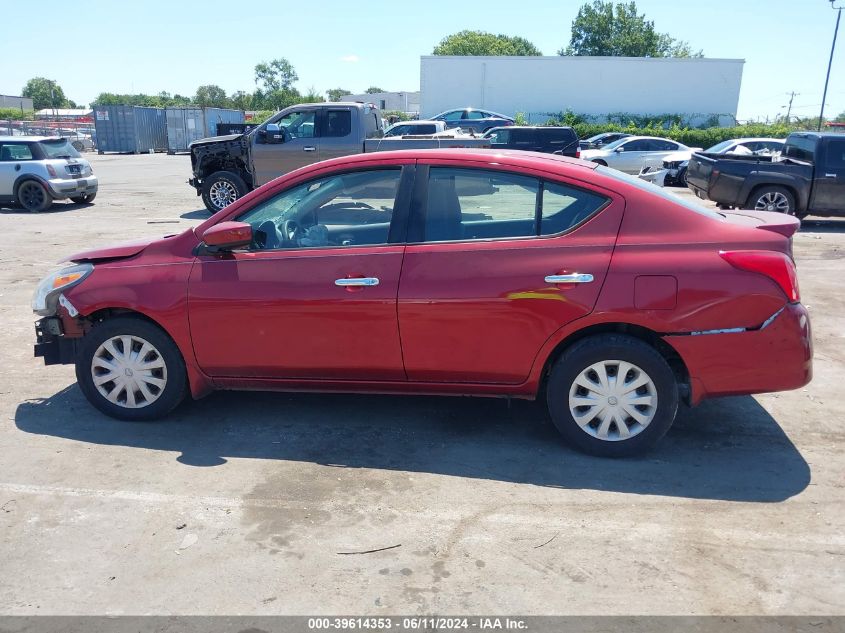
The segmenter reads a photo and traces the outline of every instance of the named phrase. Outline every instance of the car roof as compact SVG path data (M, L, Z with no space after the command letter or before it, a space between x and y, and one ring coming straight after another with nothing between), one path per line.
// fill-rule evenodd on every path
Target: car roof
M730 141L734 143L739 144L747 142L752 142L771 141L784 143L785 139L772 138L768 137L745 137L747 138L730 139Z
M678 141L668 138L664 137L646 136L630 136L625 140L629 141L634 140L660 140L669 141L682 145L684 145Z
M488 132L490 131L502 129L503 130L535 129L543 129L566 130L573 130L572 126L554 126L550 125L548 126L538 125L534 126L526 125L513 125L509 126L497 126L489 129Z
M38 142L50 140L61 140L62 137L58 136L23 136L0 136L0 142L14 141L15 142Z

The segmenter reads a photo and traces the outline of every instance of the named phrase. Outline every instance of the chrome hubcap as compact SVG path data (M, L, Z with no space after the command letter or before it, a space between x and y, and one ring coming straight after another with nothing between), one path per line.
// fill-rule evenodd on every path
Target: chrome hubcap
M212 184L209 190L209 197L212 203L216 208L221 209L227 206L236 200L238 196L236 188L232 183L225 181L219 181Z
M755 210L762 211L774 211L786 213L789 212L789 201L783 193L777 192L768 192L759 197L755 206Z
M148 406L160 397L166 385L167 373L165 362L159 351L152 344L140 337L129 335L121 335L110 338L98 347L92 359L91 372L94 385L102 396L112 403L125 408L142 408Z
M576 377L569 391L569 406L571 415L582 430L595 438L606 441L617 441L629 439L641 433L653 420L657 410L657 390L653 381L642 369L631 363L619 360L606 360L589 366Z

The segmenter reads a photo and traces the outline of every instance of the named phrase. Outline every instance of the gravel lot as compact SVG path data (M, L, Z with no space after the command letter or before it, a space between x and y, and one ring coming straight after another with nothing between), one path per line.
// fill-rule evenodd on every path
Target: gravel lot
M31 355L34 336L29 301L35 284L62 256L93 245L177 232L209 216L188 185L189 158L162 155L89 156L102 185L93 207L58 204L47 214L0 211L0 348L4 365L0 382L0 608L2 614L370 614L461 613L530 614L845 614L845 455L843 451L845 412L845 220L808 221L794 240L803 297L813 316L816 379L805 389L781 394L723 399L685 410L657 451L642 459L610 461L585 457L563 447L535 404L484 399L221 393L182 407L162 423L121 423L102 416L84 401L69 366L46 367ZM390 547L387 551L358 555L340 554Z

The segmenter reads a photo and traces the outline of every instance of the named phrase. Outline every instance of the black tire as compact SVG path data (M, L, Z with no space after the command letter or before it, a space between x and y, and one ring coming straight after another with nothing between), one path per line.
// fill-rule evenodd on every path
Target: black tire
M676 179L676 185L684 188L688 188L687 177L687 168L680 169Z
M80 151L80 152L84 150L84 145L82 142L78 141L74 141L73 143L72 141L72 147L78 151Z
M750 210L764 210L782 212L790 215L794 215L796 210L796 205L793 193L788 189L784 187L773 185L765 185L757 188L752 192L743 208ZM774 208L769 208L757 209L758 205L765 206L766 201L771 201ZM774 203L778 203L784 199L787 206L785 208L779 204L775 208Z
M16 193L16 201L24 209L31 212L42 212L47 210L51 207L53 200L51 195L44 185L35 180L25 180L19 184Z
M202 188L202 199L207 209L213 213L216 213L244 195L248 192L248 188L242 178L233 172L225 171L221 171L213 174L204 181ZM214 189L222 186L230 190L234 195L227 204L221 206L215 203L215 200L220 200L220 196L215 195Z
M105 320L95 325L82 340L77 357L76 366L77 381L83 393L92 405L106 415L117 419L135 421L161 419L182 402L187 392L187 379L184 361L178 348L171 338L159 327L141 318L129 316L122 316ZM94 382L92 366L95 355L102 344L116 336L139 337L153 346L155 354L153 358L163 360L166 372L157 374L157 378L165 377L164 387L156 394L156 398L147 405L136 408L114 403L101 394ZM116 395L124 394L123 401L128 400L125 388ZM120 388L115 382L112 388Z
M79 196L75 196L70 198L71 201L77 204L85 204L92 203L96 197L97 193L95 192L90 194L83 194Z
M564 351L554 364L546 384L547 402L552 422L568 443L582 452L602 457L624 457L642 453L652 448L666 433L675 419L679 400L677 380L669 365L656 349L639 339L625 335L609 334L594 336L580 340ZM625 361L651 379L657 400L657 405L650 421L637 431L635 422L631 419L633 431L628 439L601 439L592 434L600 424L598 414L585 426L593 432L586 431L576 422L569 405L570 391L574 390L577 398L581 389L575 386L575 380L593 365L605 361ZM614 419L607 427L614 429L617 438L619 434L618 422ZM644 391L650 387L640 387Z

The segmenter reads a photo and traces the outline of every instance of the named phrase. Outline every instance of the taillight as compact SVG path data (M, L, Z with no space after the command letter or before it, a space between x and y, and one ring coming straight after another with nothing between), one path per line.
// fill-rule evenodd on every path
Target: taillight
M51 177L56 178L58 177L56 171L53 166L52 166L48 164L46 166L48 172Z
M575 158L579 158L580 160L581 154L580 146L576 148Z
M800 300L796 268L792 260L785 254L773 251L720 251L720 255L733 266L739 269L764 275L776 282L790 301L795 303Z

